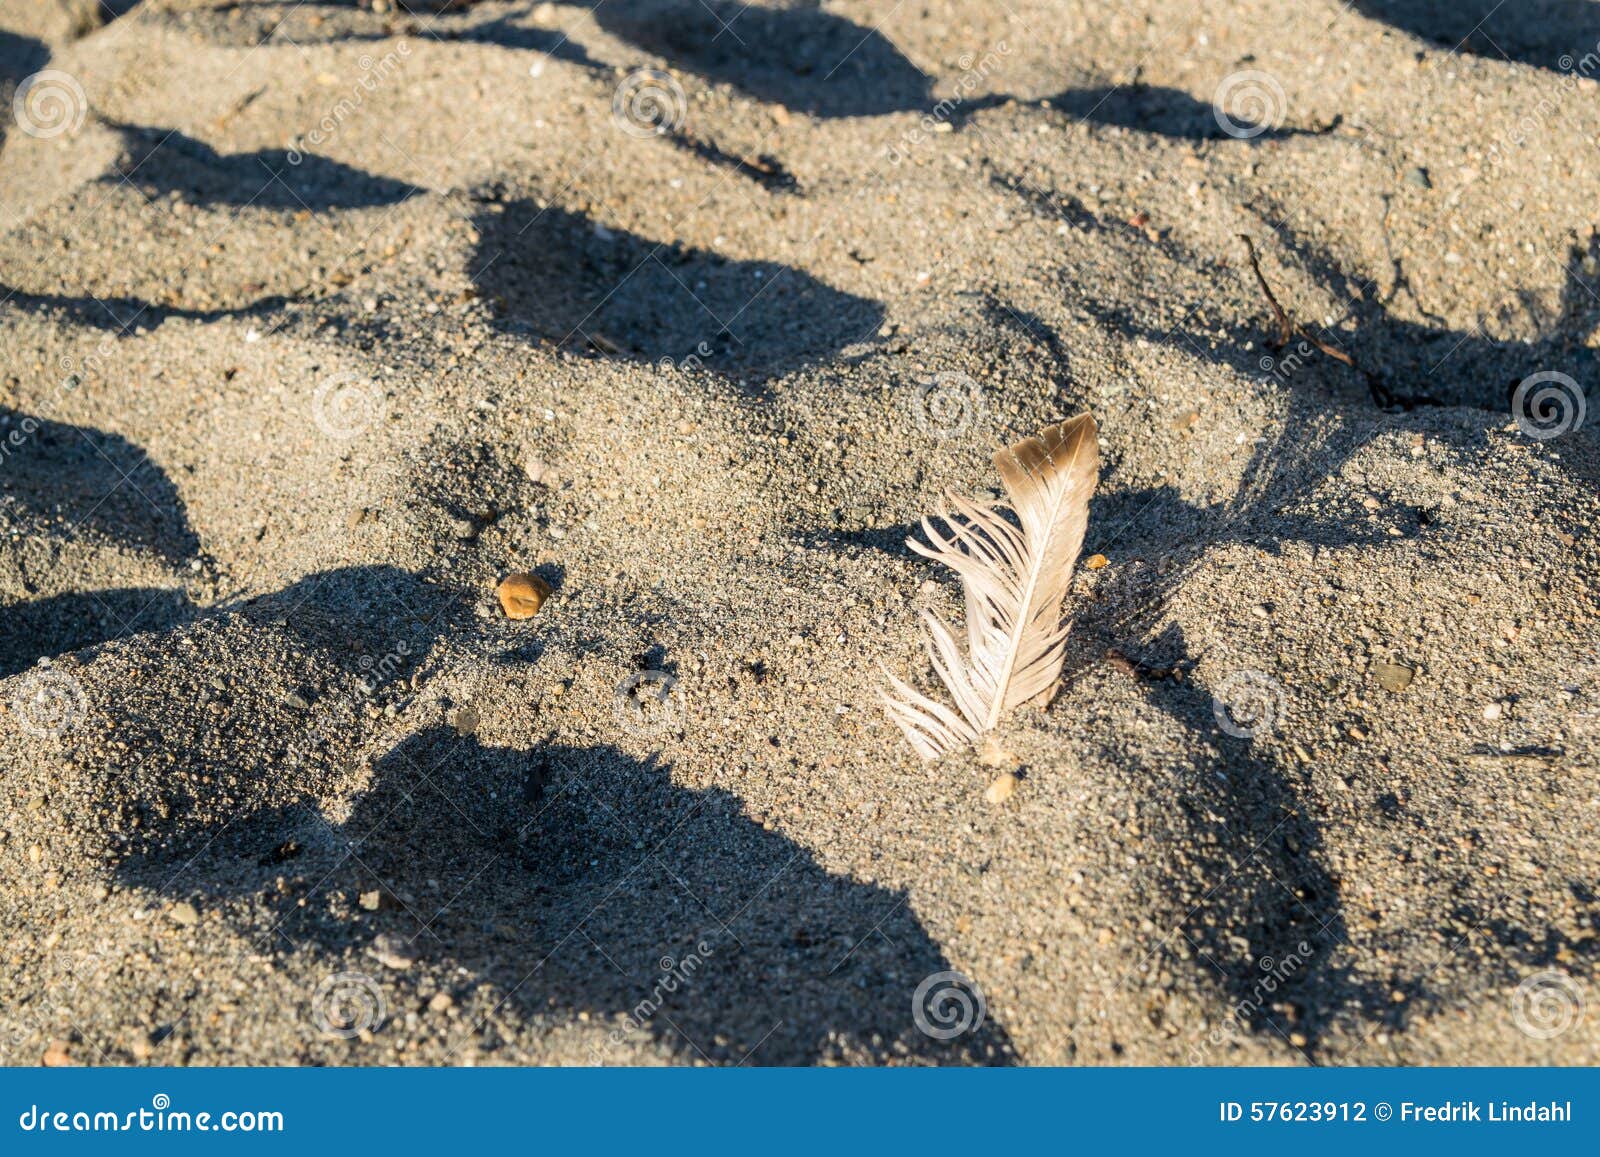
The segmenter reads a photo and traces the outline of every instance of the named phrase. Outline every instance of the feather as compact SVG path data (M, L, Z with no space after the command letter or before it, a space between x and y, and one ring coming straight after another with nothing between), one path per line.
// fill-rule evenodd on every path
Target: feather
M1062 608L1086 530L1089 500L1098 480L1097 428L1088 412L1054 425L997 453L993 460L1010 501L988 505L947 494L939 514L947 529L942 532L926 517L921 525L928 543L907 539L912 550L953 569L964 584L967 652L963 655L951 628L932 611L924 612L925 641L932 667L954 700L954 711L890 675L891 693L884 695L887 713L923 758L932 760L993 730L1003 715L1050 689L1064 665L1069 624L1063 621Z

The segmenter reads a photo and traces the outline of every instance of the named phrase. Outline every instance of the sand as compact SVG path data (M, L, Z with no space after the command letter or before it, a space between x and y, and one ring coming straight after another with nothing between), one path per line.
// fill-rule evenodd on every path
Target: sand
M1600 401L1600 32L1592 4L1546 0L1459 27L1469 4L1013 0L741 5L714 0L437 6L194 0L44 4L0 3L0 86L25 98L0 124L0 928L0 1044L6 1064L1593 1064L1600 1060ZM996 737L1019 781L1004 803L984 798L1002 769L966 753L924 766L880 712L884 668L932 688L917 631L921 607L959 616L959 589L903 542L943 491L990 492L994 449L1084 408L1097 415L1104 468L1070 605L1075 624L1060 692L1008 718ZM508 620L495 584L529 571L554 589L536 618ZM1543 373L1568 405L1545 430L1517 385ZM1298 332L1286 349L1239 235Z

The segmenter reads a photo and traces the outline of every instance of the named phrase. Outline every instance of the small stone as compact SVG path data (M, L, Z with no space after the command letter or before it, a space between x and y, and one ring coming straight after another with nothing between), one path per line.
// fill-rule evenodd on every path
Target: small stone
M1096 570L1104 568L1108 565L1108 558L1103 554L1098 553L1089 557L1084 563L1084 567L1089 570Z
M399 936L391 933L384 933L375 938L369 952L384 966L398 970L406 970L416 961L415 952L411 944Z
M1393 693L1403 692L1410 684L1414 676L1414 669L1401 664L1381 662L1375 665L1374 672L1380 686Z
M1499 720L1503 714L1503 706L1497 702L1486 705L1483 709L1482 714L1484 719L1490 721Z
M369 911L376 911L380 909L382 898L381 891L375 890L367 892L360 893L358 899L359 906L363 909Z
M1431 187L1431 181L1426 170L1419 167L1412 167L1406 172L1405 177L1406 182L1415 187L1426 189Z
M1362 505L1366 510L1373 511L1380 509L1382 504L1378 498L1369 495L1362 500Z
M198 924L200 917L199 913L193 905L186 901L180 901L171 908L167 914L169 919L182 926L193 926Z
M525 620L535 616L552 593L552 589L546 581L536 575L518 572L508 575L499 585L496 592L505 615L512 620Z
M432 1011L437 1013L447 1011L454 1006L454 998L447 992L441 991L434 994L428 1003L428 1008Z
M993 805L1005 804L1015 793L1019 784L1019 778L1013 773L1008 771L1003 773L994 779L984 791L984 800Z
M480 724L480 715L476 708L467 705L455 712L450 720L450 724L459 736L465 737L475 734Z
M68 1043L60 1040L52 1040L43 1054L42 1063L45 1067L66 1067L73 1064L69 1051Z
M1304 1049L1308 1044L1308 1038L1304 1033L1298 1032L1293 1032L1289 1034L1289 1043L1294 1047L1298 1049Z
M452 519L451 528L456 538L463 540L469 540L476 536L477 530L476 526L471 520L463 518Z

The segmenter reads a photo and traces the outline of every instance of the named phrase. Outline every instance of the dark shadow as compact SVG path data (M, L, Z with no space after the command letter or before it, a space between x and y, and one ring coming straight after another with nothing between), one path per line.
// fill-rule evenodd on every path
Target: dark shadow
M482 239L471 274L503 329L551 341L583 343L605 354L651 360L695 357L708 367L775 372L828 355L877 331L885 314L881 304L834 289L795 268L774 262L737 261L712 252L644 238L626 231L605 229L585 216L553 206L543 209L528 201L514 201L474 219Z
M548 745L528 752L490 746L441 725L410 736L374 764L372 785L346 823L329 828L310 803L270 805L220 830L190 830L186 843L211 841L185 876L192 888L230 874L235 888L271 896L271 880L286 873L315 886L277 897L276 947L313 941L332 953L367 944L380 934L400 939L437 976L466 970L471 989L486 984L505 995L502 1004L532 1017L557 1009L584 1014L613 1030L589 1059L600 1064L627 1060L622 1042L652 1041L682 1061L794 1065L835 1057L846 1042L874 1060L1007 1064L1014 1058L1004 1029L994 1022L945 1044L918 1031L912 1016L912 995L922 980L951 966L911 912L906 894L830 874L806 849L748 819L738 798L718 789L694 790L675 785L666 767L610 748ZM326 898L334 893L382 893L380 909L340 920L329 913ZM130 883L157 887L171 870L167 861L125 865ZM460 1026L461 1039L493 1048L497 1032L482 1021ZM395 976L372 967L383 983Z
M1050 99L1051 106L1074 118L1098 124L1155 133L1168 137L1198 141L1234 137L1257 141L1280 139L1302 134L1305 130L1261 126L1240 119L1235 133L1224 132L1219 124L1213 104L1201 102L1183 91L1160 86L1135 84L1066 90Z
M1349 354L1357 367L1348 372L1365 381L1374 400L1387 408L1407 409L1417 405L1468 405L1493 410L1508 410L1517 385L1530 374L1558 367L1582 384L1600 380L1600 354L1586 342L1600 323L1600 276L1583 273L1585 263L1600 258L1600 234L1573 243L1561 260L1566 275L1555 312L1544 316L1534 294L1517 294L1501 303L1499 316L1484 317L1476 327L1466 331L1394 317L1387 308L1397 293L1411 292L1402 267L1396 262L1389 296L1378 293L1376 280L1348 274L1331 255L1282 224L1273 231L1286 252L1339 303L1348 324L1337 329L1316 326L1316 336ZM1494 335L1501 327L1529 320L1542 335L1533 339L1497 339ZM1275 287L1282 301L1284 286Z
M43 68L50 55L47 46L35 39L0 29L0 92L6 97L4 106L0 108L0 120L9 121L11 114L11 99L16 87L22 80Z
M733 0L634 0L630 2L580 0L604 31L715 84L727 84L758 100L822 118L869 116L922 109L932 104L932 80L898 50L885 35L810 4L763 8Z
M88 535L130 549L150 552L175 565L199 556L199 541L189 525L183 501L173 483L142 449L115 434L40 418L0 406L0 513L12 533L47 534L68 538Z
M41 41L0 29L0 149L3 149L8 129L13 122L12 102L15 91L22 81L44 67L50 56L48 48Z
M1376 278L1346 271L1333 255L1284 224L1263 225L1263 232L1277 240L1283 257L1336 301L1334 324L1308 323L1309 308L1297 308L1296 291L1264 247L1261 264L1277 298L1304 332L1282 346L1269 304L1257 288L1242 245L1235 240L1235 260L1218 263L1168 238L1146 243L1158 255L1197 272L1233 270L1261 300L1255 317L1224 324L1233 333L1218 344L1205 335L1190 336L1188 318L1174 326L1155 324L1125 308L1085 298L1084 305L1103 325L1129 338L1183 349L1197 356L1223 360L1248 376L1270 375L1291 391L1328 389L1330 401L1357 387L1380 409L1392 412L1427 406L1468 406L1507 411L1517 385L1530 374L1557 367L1583 384L1600 380L1600 355L1586 340L1600 325L1600 275L1582 272L1600 258L1600 233L1573 242L1561 262L1567 274L1554 312L1542 311L1534 294L1516 294L1501 303L1500 313L1467 330L1406 320L1389 312L1397 295L1413 293L1399 260L1394 262L1389 291L1383 293ZM1137 231L1127 222L1094 213L1069 196L1059 196L1016 179L995 176L991 182L1025 200L1038 214L1063 220L1073 227L1133 240ZM1529 320L1542 336L1531 340L1493 336ZM1262 210L1282 222L1290 216L1263 205ZM1344 362L1316 346L1319 342L1338 351Z
M195 309L161 305L132 297L97 297L91 294L77 295L28 292L0 282L0 309L8 305L35 314L63 318L73 324L115 333L118 337L127 336L139 327L152 328L172 318L204 322L267 316L280 310L293 299L280 295L267 295L239 308Z
M196 680L194 663L158 663L121 687L115 700L96 703L122 754L92 780L105 814L80 835L107 845L93 853L121 861L129 878L161 891L206 878L187 865L218 828L257 810L303 807L335 772L334 764L374 730L381 706L398 702L409 694L409 682L442 636L470 629L474 619L460 594L389 565L366 565L319 572L271 594L212 607L195 616L185 633L187 645L213 648L218 679ZM222 880L232 879L234 865L213 865Z
M1350 956L1343 900L1325 860L1327 851L1322 829L1305 794L1305 772L1259 754L1251 739L1218 732L1212 691L1186 678L1195 663L1180 629L1172 625L1141 648L1115 647L1125 673L1139 683L1146 699L1190 730L1218 735L1219 760L1194 767L1175 794L1177 809L1152 809L1146 822L1163 828L1163 844L1188 851L1181 865L1167 865L1162 886L1181 916L1175 927L1163 928L1160 944L1123 983L1162 968L1195 968L1222 986L1243 1027L1287 1042L1292 1031L1305 1035L1305 1053L1315 1060L1319 1036L1340 1020L1359 1013L1367 1023L1397 1023L1402 1010L1389 997L1393 984L1358 977L1334 959ZM1195 1056L1199 1063L1219 1063L1215 1056ZM1087 651L1104 639L1081 640ZM1416 1012L1414 999L1404 1009Z
M798 182L775 157L766 154L751 156L726 152L714 142L695 138L680 130L662 135L679 148L702 161L733 172L762 186L772 192L790 194L799 192Z
M1574 62L1600 50L1600 3L1588 0L1440 0L1355 0L1354 8L1363 15L1384 22L1450 51L1459 51L1499 61L1510 60L1560 72L1573 72Z
M264 149L246 153L222 154L186 134L167 128L106 122L120 133L129 154L119 172L105 178L110 181L128 182L152 197L176 192L187 202L199 205L223 205L268 210L309 210L313 212L395 205L425 190L405 182L377 176L318 155L283 149Z
M110 590L56 595L48 598L0 606L5 629L0 635L0 679L26 669L41 659L76 651L139 632L165 630L194 618L195 609L182 589L154 588L123 588Z

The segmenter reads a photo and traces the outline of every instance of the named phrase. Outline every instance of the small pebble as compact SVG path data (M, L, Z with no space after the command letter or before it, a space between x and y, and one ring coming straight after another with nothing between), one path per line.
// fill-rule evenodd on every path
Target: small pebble
M525 620L535 616L552 593L552 589L546 581L535 575L519 572L507 576L499 585L496 592L505 615L512 620Z
M447 992L441 991L434 994L428 1003L428 1008L434 1012L444 1012L453 1007L454 1003L453 997Z
M52 1040L46 1049L42 1058L42 1064L46 1067L65 1067L73 1064L67 1042L59 1040Z
M174 905L168 912L169 919L182 926L193 926L198 924L200 916L196 908L190 902L182 901Z
M358 901L361 908L368 911L377 911L381 905L381 891L376 890L359 894Z
M1096 570L1104 568L1108 565L1108 560L1105 555L1097 553L1089 557L1084 564L1085 568L1089 570Z
M386 967L398 970L406 970L416 961L415 950L403 937L390 933L384 933L375 938L370 949L370 954Z
M1005 804L1015 793L1019 784L1019 779L1014 773L1005 772L995 778L984 791L984 800L993 805Z
M1502 717L1503 711L1503 707L1499 702L1487 704L1483 709L1482 714L1484 719L1490 721L1498 720Z
M1384 689L1394 693L1400 693L1410 685L1414 676L1414 669L1400 664L1381 662L1374 666L1374 672L1379 683Z

